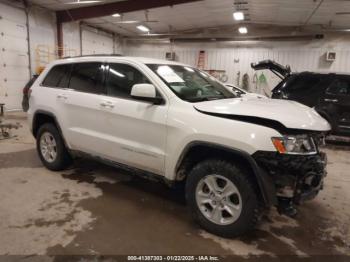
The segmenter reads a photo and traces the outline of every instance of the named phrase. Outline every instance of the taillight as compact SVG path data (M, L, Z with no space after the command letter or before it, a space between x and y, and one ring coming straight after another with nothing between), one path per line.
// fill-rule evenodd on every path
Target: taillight
M25 87L23 90L23 94L29 96L30 96L30 95L32 91L33 90L29 87Z
M27 95L29 92L30 88L26 87L24 87L23 90L23 94Z

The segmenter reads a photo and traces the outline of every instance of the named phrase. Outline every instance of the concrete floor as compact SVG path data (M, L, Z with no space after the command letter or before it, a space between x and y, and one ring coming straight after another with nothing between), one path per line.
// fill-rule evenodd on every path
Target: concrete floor
M303 204L296 220L280 216L273 210L266 215L257 230L250 235L237 239L229 240L220 238L205 232L192 222L187 212L183 197L177 192L159 184L131 177L116 169L88 160L79 160L71 170L57 173L51 172L43 167L36 153L34 141L30 134L23 114L8 114L9 121L23 123L23 128L14 132L18 137L13 139L0 141L0 255L8 254L25 255L39 254L58 255L78 255L159 254L203 254L238 255L244 257L272 257L280 255L299 255L304 256L337 254L350 255L350 150L344 146L329 146L326 150L329 159L328 174L325 184L325 188L316 200Z

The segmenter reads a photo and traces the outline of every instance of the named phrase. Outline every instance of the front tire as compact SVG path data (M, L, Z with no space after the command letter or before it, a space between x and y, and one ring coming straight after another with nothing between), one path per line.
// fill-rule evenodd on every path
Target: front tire
M186 186L186 197L191 214L201 227L211 233L228 238L240 236L255 228L260 215L259 208L259 203L257 199L257 195L253 185L241 168L230 162L222 160L211 159L199 163L192 169L188 175Z
M50 170L55 171L61 171L67 168L71 163L72 159L68 151L65 146L63 139L60 134L56 126L50 123L48 123L41 126L37 134L36 141L38 154L44 166Z

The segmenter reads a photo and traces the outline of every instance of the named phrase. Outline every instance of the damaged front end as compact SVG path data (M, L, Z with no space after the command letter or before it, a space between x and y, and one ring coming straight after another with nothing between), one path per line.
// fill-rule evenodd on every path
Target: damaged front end
M290 147L288 150L288 144L282 144L274 143L278 152L272 152L258 151L253 156L259 167L265 171L271 178L274 184L277 200L277 205L279 212L291 216L295 216L297 212L295 206L305 201L310 200L316 197L319 191L323 189L323 180L327 173L326 168L327 161L326 154L319 150L324 144L324 134L311 134L304 136L303 141L309 141L313 148L310 148L308 143L300 143L298 150L301 152L293 152ZM304 151L300 150L303 146Z

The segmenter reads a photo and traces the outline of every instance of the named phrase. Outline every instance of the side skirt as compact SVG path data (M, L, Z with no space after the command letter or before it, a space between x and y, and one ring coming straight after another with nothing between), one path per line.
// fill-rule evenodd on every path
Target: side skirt
M131 175L135 175L144 179L156 182L159 182L164 184L169 187L173 187L176 183L176 182L168 179L163 176L147 171L139 169L120 163L104 158L86 153L84 152L74 150L70 150L70 154L75 158L84 158L91 159L106 165L117 168L121 169L127 172Z

